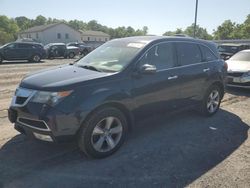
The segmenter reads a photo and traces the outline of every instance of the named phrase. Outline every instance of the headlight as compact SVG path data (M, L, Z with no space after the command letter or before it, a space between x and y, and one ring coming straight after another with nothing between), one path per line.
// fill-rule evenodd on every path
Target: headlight
M250 71L246 72L243 74L243 77L247 77L250 76Z
M52 105L52 106L56 104L64 98L68 96L72 93L72 89L71 91L54 92L37 91L33 97L31 98L31 102L42 103Z

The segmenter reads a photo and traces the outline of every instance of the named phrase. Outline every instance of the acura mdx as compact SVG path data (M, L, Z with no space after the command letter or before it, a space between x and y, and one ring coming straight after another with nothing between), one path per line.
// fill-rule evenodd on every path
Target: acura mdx
M227 68L225 62L221 60L215 44L211 42L185 37L167 37L147 36L143 37L132 37L112 40L104 44L73 64L60 66L30 74L23 78L14 95L9 110L9 120L15 124L15 129L22 133L41 140L52 142L56 142L66 138L76 138L80 149L88 156L95 158L102 158L108 156L117 151L124 141L130 129L140 117L146 117L158 112L168 113L180 109L190 107L198 109L203 115L212 116L217 112L224 94L224 90Z

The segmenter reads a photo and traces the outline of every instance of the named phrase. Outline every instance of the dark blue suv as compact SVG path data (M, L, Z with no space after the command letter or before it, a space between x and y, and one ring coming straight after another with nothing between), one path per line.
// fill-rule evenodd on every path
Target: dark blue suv
M92 157L99 158L105 157L115 152L123 143L130 127L136 124L138 119L150 116L154 113L177 111L177 109L196 108L204 115L211 116L215 114L219 108L222 97L223 99L227 67L224 61L220 59L216 46L211 42L184 37L164 37L149 36L125 38L109 41L75 63L46 70L26 76L18 86L9 109L9 120L15 124L15 128L22 133L26 134L41 140L53 142L70 137L77 139L80 150Z
M28 60L32 62L40 62L41 59L46 58L46 52L41 44L37 43L27 42L15 42L6 44L5 45L0 47L0 63L4 60L10 60L8 61L19 60Z

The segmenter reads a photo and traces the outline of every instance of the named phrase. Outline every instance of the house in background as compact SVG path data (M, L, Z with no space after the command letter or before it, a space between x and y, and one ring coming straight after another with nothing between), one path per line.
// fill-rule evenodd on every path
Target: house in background
M110 40L110 35L107 34L103 32L99 31L81 31L80 29L81 35L81 40L88 45L94 48L95 48L101 45Z
M54 23L56 24L51 24L33 27L19 33L18 36L18 40L27 39L31 39L35 41L39 42L45 45L49 43L62 43L77 42L81 42L81 33L68 25L64 23Z

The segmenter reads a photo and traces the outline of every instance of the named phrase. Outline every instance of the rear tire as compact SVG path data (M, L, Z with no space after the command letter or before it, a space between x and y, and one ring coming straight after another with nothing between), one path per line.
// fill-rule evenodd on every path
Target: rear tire
M119 110L115 108L110 107L106 107L96 111L83 123L82 127L79 132L78 139L78 145L81 151L85 153L88 157L95 158L103 158L109 156L115 152L120 148L124 141L127 134L127 122L126 118L123 113Z
M209 87L205 95L204 96L201 106L201 111L204 116L211 116L215 114L218 110L219 109L223 94L222 93L221 89L216 85L211 85L213 86Z

